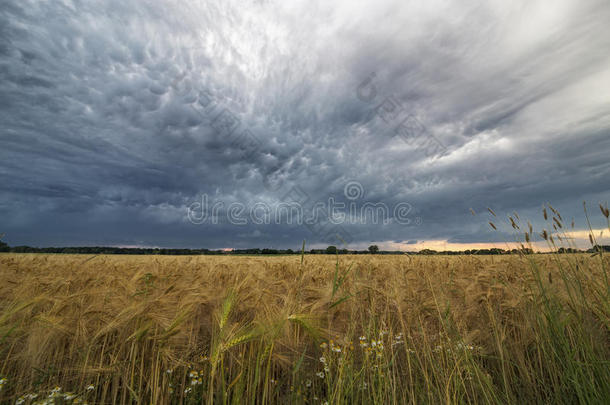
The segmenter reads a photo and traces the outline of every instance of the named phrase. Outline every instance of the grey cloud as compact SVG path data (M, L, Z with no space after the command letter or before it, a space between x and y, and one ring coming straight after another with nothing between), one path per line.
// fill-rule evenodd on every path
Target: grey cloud
M503 213L516 211L536 219L543 201L555 203L570 217L582 218L580 200L605 201L610 195L610 114L607 96L610 92L610 6L605 2L560 1L551 6L544 2L476 2L471 4L385 1L371 3L184 1L26 2L9 0L0 6L0 176L0 229L11 244L53 245L86 243L200 247L297 246L304 237L313 244L325 244L324 238L298 225L193 225L186 220L187 207L204 193L218 200L247 204L279 202L296 185L313 201L349 202L343 188L351 180L361 184L365 193L356 203L410 204L421 224L345 224L355 247L375 241L403 241L406 245L429 239L469 242L497 241L511 234L493 234L482 215L470 216L470 207L479 212L490 206ZM442 155L430 156L394 135L396 126L407 114L417 118L446 148ZM400 104L400 116L388 123L375 112L389 96ZM359 97L358 87L373 73L374 97ZM227 113L237 124L233 132L219 124Z

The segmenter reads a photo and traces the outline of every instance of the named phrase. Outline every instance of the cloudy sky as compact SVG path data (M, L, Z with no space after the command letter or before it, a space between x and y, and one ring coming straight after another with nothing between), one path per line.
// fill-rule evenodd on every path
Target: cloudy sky
M372 1L52 0L4 0L0 7L0 229L9 244L41 246L92 245L234 248L249 247L297 248L305 238L310 246L325 246L337 235L352 249L375 243L385 248L402 249L497 245L514 240L512 228L500 225L513 212L542 230L541 204L551 202L568 224L573 216L576 231L585 229L582 201L589 202L594 229L604 225L597 203L610 200L610 9L608 0L500 1ZM275 217L282 203L300 202L309 223ZM345 207L337 216L311 206L331 201ZM382 222L361 214L366 205L381 208ZM499 232L490 228L488 206L495 211Z

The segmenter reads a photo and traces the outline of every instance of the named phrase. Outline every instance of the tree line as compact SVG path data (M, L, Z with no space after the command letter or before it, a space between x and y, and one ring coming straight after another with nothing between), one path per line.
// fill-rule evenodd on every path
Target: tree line
M103 247L99 246L65 247L46 247L16 246L12 247L0 240L0 252L25 253L77 254L120 254L143 255L271 255L294 255L302 253L302 249L284 249L258 248L225 250L199 249L151 248ZM366 250L359 250L341 249L331 245L324 249L311 249L303 252L309 254L406 254L433 255L497 255L522 253L523 254L534 254L533 250L529 248L507 250L496 248L459 251L438 251L430 249L424 249L417 252L391 251L381 251L377 245L372 245ZM572 248L559 248L556 253L594 253L603 251L610 252L610 246L597 245L591 249L583 250Z

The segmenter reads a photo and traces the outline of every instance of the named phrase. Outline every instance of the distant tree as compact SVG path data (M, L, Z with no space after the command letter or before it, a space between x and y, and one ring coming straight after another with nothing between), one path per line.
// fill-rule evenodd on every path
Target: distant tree
M337 247L331 245L326 248L326 254L336 254L337 252Z
M372 245L368 247L368 249L369 253L374 254L375 254L379 252L379 247L376 245Z
M12 252L17 253L31 253L36 252L36 249L28 246L16 246L11 249Z
M581 253L582 251L578 249L572 248L566 248L562 247L557 250L557 253Z
M6 252L10 251L9 245L5 243L0 240L0 252Z
M291 249L287 249L286 252L286 254L294 254L294 251Z
M587 250L587 253L593 253L606 252L610 251L610 246L606 245L598 245L596 244L591 248Z

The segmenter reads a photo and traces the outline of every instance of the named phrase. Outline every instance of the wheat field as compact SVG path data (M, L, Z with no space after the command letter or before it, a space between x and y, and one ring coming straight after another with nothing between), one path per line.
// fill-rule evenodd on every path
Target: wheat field
M425 256L391 255L342 256L322 255L264 257L206 256L116 256L1 254L0 259L1 403L364 403L602 403L610 398L610 308L605 270L609 265L607 257L583 255Z

